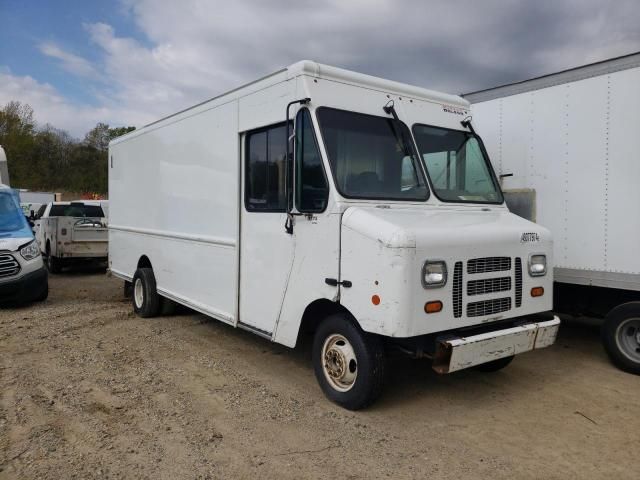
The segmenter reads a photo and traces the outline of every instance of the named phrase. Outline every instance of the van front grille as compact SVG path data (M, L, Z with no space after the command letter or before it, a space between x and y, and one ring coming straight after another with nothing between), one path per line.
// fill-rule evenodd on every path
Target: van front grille
M2 254L0 257L0 278L10 277L18 274L21 268L19 263L15 259L12 255L8 254Z
M472 259L467 262L467 273L470 274L486 273L511 270L511 257L485 257L483 258Z
M472 280L467 283L467 295L469 296L500 292L511 290L511 277L502 277L498 278L490 278L478 280Z
M507 311L511 309L511 297L504 297L506 298L493 299L469 303L467 305L467 317L473 317L491 315Z
M454 318L460 318L462 315L462 290L462 262L455 262L453 280L453 304Z
M519 256L515 260L515 308L521 307L522 301L522 291L523 287L522 280L522 260Z

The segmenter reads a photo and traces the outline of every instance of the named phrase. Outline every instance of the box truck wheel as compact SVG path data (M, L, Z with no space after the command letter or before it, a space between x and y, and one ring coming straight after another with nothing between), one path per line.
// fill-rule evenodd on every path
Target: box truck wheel
M505 357L492 361L477 365L473 368L478 371L485 372L495 372L500 370L504 368L510 364L516 356L508 356L510 357Z
M366 407L378 398L382 390L385 366L384 349L381 339L362 331L348 314L340 313L329 316L321 322L315 333L313 345L313 360L315 375L323 391L328 398L347 409L356 410Z
M602 331L603 343L606 351L612 361L616 366L625 371L636 374L640 374L640 302L632 302L620 305L611 310L606 316Z
M135 313L144 318L148 318L157 316L160 306L160 297L157 292L155 277L151 268L140 268L136 270L133 279L133 305Z

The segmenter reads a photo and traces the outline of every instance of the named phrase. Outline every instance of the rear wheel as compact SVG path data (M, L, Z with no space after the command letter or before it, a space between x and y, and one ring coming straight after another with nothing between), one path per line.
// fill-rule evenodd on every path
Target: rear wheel
M336 314L326 318L320 325L315 333L313 345L313 360L315 375L325 395L334 402L350 410L357 410L367 407L379 397L383 386L385 366L384 348L381 339L362 331L348 314Z
M144 318L148 318L157 316L160 308L160 297L157 292L155 277L151 268L139 268L135 273L133 279L133 291L132 300L135 313Z
M618 306L610 311L606 316L602 331L603 342L606 352L614 364L621 369L628 372L636 374L640 374L640 302L632 302Z
M504 368L510 364L516 356L509 356L475 366L474 369L483 372L495 372L500 370Z

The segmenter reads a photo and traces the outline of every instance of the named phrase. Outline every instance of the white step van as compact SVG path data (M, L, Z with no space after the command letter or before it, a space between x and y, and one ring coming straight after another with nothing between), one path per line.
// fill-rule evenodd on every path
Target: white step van
M132 285L133 309L143 317L155 316L175 302L293 348L302 333L313 333L313 361L317 379L328 398L349 409L365 408L381 393L387 349L397 348L414 356L430 358L437 373L447 373L470 367L492 372L506 366L516 354L548 346L555 341L560 320L548 313L552 304L552 239L547 229L509 213L480 137L466 120L470 104L464 99L307 61L303 61L247 85L146 126L111 142L109 153L109 265L111 272Z

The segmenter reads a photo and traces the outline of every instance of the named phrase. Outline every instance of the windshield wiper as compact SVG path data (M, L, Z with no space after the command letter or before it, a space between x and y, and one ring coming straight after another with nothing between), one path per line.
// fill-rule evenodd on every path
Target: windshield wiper
M397 126L401 124L400 120L394 107L394 100L390 100L383 108L386 114L391 114L395 120L391 122L392 129L394 134L396 138L401 144L405 156L414 157L402 133L398 131Z

